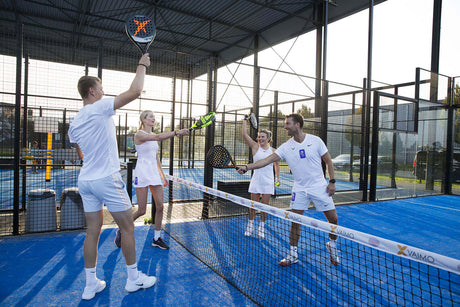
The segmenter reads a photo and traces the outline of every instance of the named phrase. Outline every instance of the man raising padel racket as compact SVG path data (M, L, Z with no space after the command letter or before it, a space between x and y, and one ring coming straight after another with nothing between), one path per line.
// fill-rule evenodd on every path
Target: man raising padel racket
M87 76L81 77L78 83L78 90L83 100L83 107L78 113L69 128L68 134L71 143L76 143L78 152L83 163L78 180L78 186L83 202L87 226L86 236L84 244L84 256L86 276L86 284L81 299L89 300L105 288L106 283L96 277L96 268L99 239L103 222L103 205L105 204L122 232L122 241L121 248L126 262L128 275L125 290L131 293L142 288L149 288L155 284L157 278L147 276L137 269L135 240L134 235L134 225L132 215L132 205L119 172L120 169L115 126L112 116L115 115L115 110L120 108L139 97L143 88L146 70L150 65L149 53L145 53L140 59L135 76L129 89L114 98L103 98L104 93L100 78Z
M338 219L334 203L331 196L335 194L335 184L333 164L332 160L325 144L319 137L304 133L302 130L304 120L302 116L298 114L291 114L286 116L284 128L292 138L283 144L271 155L254 163L238 167L237 171L243 175L247 170L258 169L272 163L285 159L293 174L294 178L294 185L292 189L291 202L290 206L293 212L302 215L308 208L310 201L314 203L317 211L322 211L329 223L338 225ZM290 253L279 264L282 266L288 266L299 262L297 247L300 235L300 224L291 223L290 236ZM330 241L325 245L330 254L330 260L333 265L339 265L339 258L337 252L336 235L329 233ZM329 183L325 179L322 168L321 161L326 162L329 179Z
M154 218L155 224L154 237L151 245L163 249L170 249L160 236L163 216L163 186L167 186L168 182L163 172L160 159L157 152L159 147L157 141L162 141L177 136L184 136L189 134L189 129L185 129L157 134L153 133L152 130L155 123L155 117L152 111L146 110L140 113L140 125L139 130L134 137L134 141L138 157L134 174L134 185L138 202L138 210L133 213L133 221L146 213L148 190L150 189L154 199L155 207L155 214ZM121 233L118 229L115 241L116 246L121 248Z
M259 169L255 169L254 173L251 179L248 191L251 193L251 200L268 204L270 199L270 196L274 194L274 183L275 185L273 170L274 167L278 183L280 172L278 161L267 165ZM271 138L271 132L267 130L261 130L258 134L256 143L248 134L247 131L247 124L248 118L245 116L242 126L242 134L243 138L252 151L254 162L267 157L275 152L275 149L270 146ZM256 213L255 209L249 208L249 220L244 236L251 236L254 229L254 222ZM262 239L265 237L265 228L264 228L267 216L267 213L261 212L260 217L260 221L258 229L258 237Z

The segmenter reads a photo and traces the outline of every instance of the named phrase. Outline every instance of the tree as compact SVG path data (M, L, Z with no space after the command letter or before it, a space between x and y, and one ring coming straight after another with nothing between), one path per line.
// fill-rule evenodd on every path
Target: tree
M311 118L315 117L315 116L311 110L311 108L306 105L303 104L300 109L297 110L297 113L302 115L305 118L303 119Z

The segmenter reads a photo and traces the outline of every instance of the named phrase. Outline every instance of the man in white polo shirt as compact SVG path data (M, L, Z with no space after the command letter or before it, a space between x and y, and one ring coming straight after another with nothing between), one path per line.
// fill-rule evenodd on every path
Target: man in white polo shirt
M68 135L71 143L76 143L77 150L83 163L78 180L78 187L83 203L87 226L86 236L84 244L84 255L86 278L86 284L81 299L89 300L105 288L106 283L96 277L96 268L99 239L103 222L103 205L105 205L122 231L122 252L126 262L128 275L125 290L131 293L142 288L149 288L155 284L157 278L147 276L137 270L136 253L132 212L132 206L123 181L119 172L120 169L115 125L112 116L115 115L115 110L120 108L139 97L143 88L146 70L150 63L149 54L144 54L140 59L137 67L136 74L128 90L114 98L103 98L104 93L100 78L88 76L81 77L78 83L78 90L83 100L83 107L78 113L69 128Z
M292 212L302 215L308 208L311 199L314 203L317 211L322 211L329 223L338 225L338 218L332 196L335 192L335 184L333 164L331 157L324 142L318 137L310 134L303 133L302 130L304 119L300 114L291 114L286 116L284 128L292 138L283 144L272 154L266 158L251 164L240 166L237 171L242 174L249 170L257 169L269 164L285 159L290 168L294 178L294 184L292 189L291 202L291 206ZM298 263L298 256L297 247L300 235L300 225L292 222L290 233L290 252L280 263L281 266L288 266L292 264ZM339 265L339 258L337 252L336 235L329 233L330 241L325 245L330 254L330 260L333 265ZM325 161L329 177L329 182L327 182L324 176L321 161Z

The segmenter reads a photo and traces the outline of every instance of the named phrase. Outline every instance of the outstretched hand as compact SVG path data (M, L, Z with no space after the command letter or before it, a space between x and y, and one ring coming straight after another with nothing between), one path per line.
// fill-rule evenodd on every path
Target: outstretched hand
M241 175L246 173L248 169L247 166L248 165L245 165L241 166L236 166L236 170L240 175L241 173Z
M189 135L190 132L189 129L182 129L177 131L177 135L179 135L184 136Z

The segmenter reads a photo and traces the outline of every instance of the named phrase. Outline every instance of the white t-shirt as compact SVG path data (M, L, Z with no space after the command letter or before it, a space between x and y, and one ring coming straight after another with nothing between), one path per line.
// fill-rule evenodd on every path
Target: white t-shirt
M304 141L300 143L297 142L292 138L280 146L275 152L281 159L285 159L291 170L294 177L294 185L292 191L294 192L303 191L310 188L327 184L323 172L321 161L321 157L328 152L327 148L323 141L317 136L306 134Z
M116 137L116 131L115 124L112 117L115 113L114 108L114 98L104 98L94 103L84 106L78 113L70 125L68 133L70 142L78 144L84 156L83 161L83 166L80 172L79 180L93 180L106 177L120 170L118 151Z

